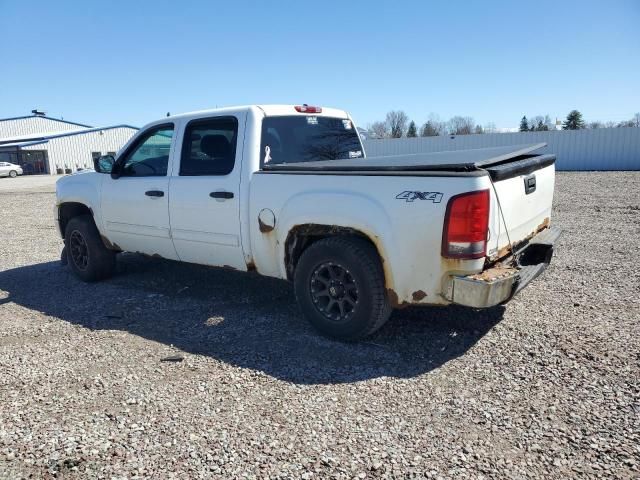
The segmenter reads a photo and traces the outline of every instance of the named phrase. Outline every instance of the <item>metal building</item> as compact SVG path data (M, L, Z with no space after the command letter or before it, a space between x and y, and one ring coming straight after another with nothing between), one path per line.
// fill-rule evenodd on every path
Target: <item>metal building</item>
M93 167L93 159L101 155L117 152L131 137L138 129L128 125L120 125L96 128L91 126L49 117L39 112L29 116L0 119L0 160L21 165L25 174L62 174Z
M393 139L368 139L363 142L368 157L480 148L537 143L546 142L547 146L539 152L557 154L557 162L556 166L558 170L640 170L640 128L632 127L613 128L504 133L459 135L445 135L441 136Z

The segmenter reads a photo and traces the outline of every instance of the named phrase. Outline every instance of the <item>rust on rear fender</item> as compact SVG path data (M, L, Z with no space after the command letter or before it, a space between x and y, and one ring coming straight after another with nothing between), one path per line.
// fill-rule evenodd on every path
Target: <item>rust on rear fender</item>
M358 229L337 225L315 224L296 224L290 228L287 237L285 253L285 263L287 263L292 251L286 251L295 249L295 242L288 241L291 236L299 233L311 235L318 234L327 234L329 235L343 233L350 233L361 236L369 240L374 246L380 259L383 270L385 282L385 289L394 293L388 297L394 306L394 297L396 305L398 302L398 296L395 292L390 264L386 259L386 251L383 246L380 237L374 233L365 229Z
M386 291L387 298L389 302L390 306L396 309L404 308L410 305L410 303L405 301L400 302L398 295L393 289L387 288Z
M422 290L418 290L412 293L412 299L417 302L421 301L422 300L427 297L427 293Z

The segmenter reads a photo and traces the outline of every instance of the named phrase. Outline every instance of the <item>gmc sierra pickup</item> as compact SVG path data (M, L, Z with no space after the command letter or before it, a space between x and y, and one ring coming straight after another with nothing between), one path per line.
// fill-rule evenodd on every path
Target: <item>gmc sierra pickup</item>
M249 271L293 281L296 298L305 317L323 334L346 340L362 338L382 327L392 309L408 305L436 305L457 304L480 309L507 302L548 266L560 230L550 226L556 156L535 154L544 144L396 156L367 158L353 121L344 110L307 106L253 106L201 111L164 118L141 129L115 157L105 156L95 161L95 172L63 177L57 183L56 216L65 245L63 256L75 274L84 281L102 280L113 274L117 252L128 251L185 262Z

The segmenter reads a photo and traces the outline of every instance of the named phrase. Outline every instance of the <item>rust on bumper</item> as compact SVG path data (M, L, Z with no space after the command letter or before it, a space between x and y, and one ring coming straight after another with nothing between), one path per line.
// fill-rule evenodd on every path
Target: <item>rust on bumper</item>
M451 276L444 290L444 296L453 303L476 308L486 308L507 302L517 293L543 272L549 264L552 256L554 244L562 231L555 226L541 231L511 257L481 272L465 276Z

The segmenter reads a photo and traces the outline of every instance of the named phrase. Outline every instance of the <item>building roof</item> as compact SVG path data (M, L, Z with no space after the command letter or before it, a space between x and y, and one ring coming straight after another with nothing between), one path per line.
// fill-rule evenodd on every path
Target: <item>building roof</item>
M61 132L38 133L4 138L0 138L0 146L9 146L7 145L18 146L15 144L22 144L27 142L44 143L50 139L85 134L94 132L119 128L128 128L138 130L138 128L130 125L123 124L104 127L86 128L72 131Z
M44 139L46 140L25 141L21 141L10 143L0 143L0 150L11 147L12 148L20 148L35 145L41 144L48 143L49 139Z
M78 126L86 128L92 128L92 126L69 121L46 116L47 115L38 115L32 114L34 115L30 115L14 117L4 118L0 119L0 122L19 120L33 118L40 118L52 121L60 122L64 123Z

